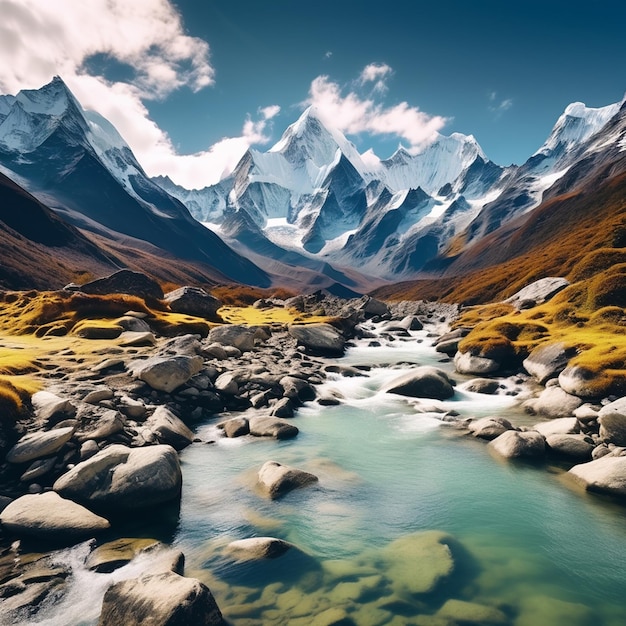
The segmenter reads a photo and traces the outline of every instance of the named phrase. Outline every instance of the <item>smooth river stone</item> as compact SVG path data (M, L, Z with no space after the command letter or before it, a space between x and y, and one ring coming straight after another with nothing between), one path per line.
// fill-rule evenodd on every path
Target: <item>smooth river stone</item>
M66 427L45 431L40 431L28 434L23 437L11 448L6 457L7 462L15 464L24 463L54 454L60 450L71 438L75 429L74 427Z
M261 488L266 495L271 499L276 499L295 489L301 488L316 482L318 482L318 477L312 474L299 469L290 467L273 461L267 461L261 468L258 473L258 481Z

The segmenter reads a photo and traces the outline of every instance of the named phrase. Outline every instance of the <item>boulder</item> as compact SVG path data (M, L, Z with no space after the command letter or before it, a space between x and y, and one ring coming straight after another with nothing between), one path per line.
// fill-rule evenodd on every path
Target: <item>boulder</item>
M225 551L228 555L238 560L246 561L250 560L273 559L281 556L294 547L292 544L283 540L271 537L253 537L231 542L226 546Z
M576 465L569 470L569 474L578 482L582 484L587 490L607 493L622 497L626 496L626 456L604 456L600 458L589 462Z
M119 335L119 340L118 344L122 347L132 347L151 346L156 344L156 338L152 332L145 332L125 331Z
M227 437L234 438L247 435L250 431L249 420L244 417L235 417L218 424L218 427L222 429Z
M500 455L506 458L517 458L540 457L545 454L545 440L543 436L535 431L530 431L524 432L509 430L500 435L488 444L492 449Z
M15 464L24 463L54 454L60 450L70 439L74 433L75 427L71 427L58 428L47 431L39 431L28 434L21 438L9 451L6 457L7 462Z
M214 384L217 391L223 394L233 396L237 395L239 392L239 387L236 376L231 372L225 372L216 379Z
M192 443L194 438L193 432L170 410L164 406L159 406L149 418L143 424L154 433L160 443L170 445L177 450L181 450Z
M96 417L93 422L87 430L76 434L76 440L79 442L90 440L106 439L117 433L121 432L124 428L126 420L122 414L115 410L107 410L101 415Z
M381 390L383 392L412 397L437 399L442 400L448 399L454 395L454 390L452 382L444 371L434 367L428 366L420 366L386 384Z
M254 347L254 343L255 331L243 325L221 325L211 329L208 339L212 343L217 343L223 346L231 346L243 352L251 351Z
M538 280L526 286L504 301L511 304L517 308L521 308L522 304L532 301L534 305L540 304L550 299L570 284L567 279L559 277L547 277Z
M249 433L258 437L271 437L279 440L292 438L298 435L300 429L280 418L271 416L257 415L249 418Z
M297 404L312 400L316 397L315 388L306 381L300 378L293 376L285 376L279 379L279 384L283 389L284 396L292 400Z
M108 276L94 280L72 290L80 291L87 294L105 295L119 293L137 296L144 299L150 299L155 300L162 299L164 295L162 289L158 283L144 274L125 269L116 272Z
M109 573L127 564L140 553L160 545L158 541L154 539L142 538L121 538L106 543L99 546L89 554L85 564L88 569L94 571L101 573Z
M84 507L53 492L46 492L41 494L33 494L25 495L11 502L0 514L0 522L5 530L19 536L27 536L57 540L73 540L92 536L97 533L109 528L110 524L105 518L96 515Z
M289 325L288 330L289 334L297 340L298 344L303 346L307 350L313 354L325 356L340 356L344 354L345 350L345 338L338 330L329 324L323 323L316 323L305 325Z
M393 581L394 589L399 596L432 593L451 576L455 568L455 562L449 544L453 542L453 538L445 533L438 531L427 531L405 535L393 541L380 552L385 566L380 570L385 572L386 577Z
M619 446L626 446L626 397L622 397L602 407L598 414L598 421L600 425L599 435L601 440L612 443Z
M533 376L540 384L545 384L547 380L557 377L565 368L570 359L576 355L576 349L572 347L568 348L563 343L555 343L551 344L545 344L535 348L523 362L523 365L527 372Z
M591 460L595 444L591 438L582 434L551 434L546 437L546 443L550 450L563 456L581 461Z
M271 416L279 418L292 418L294 415L294 409L293 404L291 398L286 397L279 400L272 408L270 412Z
M610 375L603 370L593 371L584 367L575 365L566 367L561 373L558 378L559 384L563 389L569 393L584 399L602 398L611 395L622 395L626 390L626 384L622 377Z
M270 499L276 499L295 489L301 488L314 483L318 482L318 477L312 474L302 470L283 465L274 461L267 461L261 468L258 473L258 482L261 489Z
M497 379L483 378L477 378L466 382L462 386L463 389L469 392L478 393L489 395L495 394L499 388L500 383Z
M514 426L505 418L497 416L489 416L470 422L468 426L468 429L474 436L485 439L492 440L499 436L503 433L510 430L516 430Z
M157 574L143 576L139 578L122 581L111 585L105 593L98 626L190 626L226 626L223 617L208 587L198 580L181 576L173 572L164 572Z
M106 448L87 460L76 465L55 482L53 488L58 493L99 511L118 511L146 508L179 498L182 484L182 475L177 452L169 445L158 445L134 449L117 444Z
M479 356L475 356L468 352L459 352L454 355L454 363L456 371L461 374L476 375L483 375L493 373L500 369L500 363L493 359Z
M135 315L126 315L115 320L116 324L122 327L125 331L133 333L147 333L151 332L151 327L144 319Z
M153 389L170 393L185 383L203 368L203 359L199 356L173 356L171 357L153 357L146 360L132 362L129 368L136 377L144 381Z
M32 395L31 402L37 418L46 421L53 417L60 415L73 415L76 410L74 406L69 400L61 398L50 392L44 391L38 391Z
M384 303L369 296L363 296L354 306L355 309L362 312L367 319L375 316L382 316L390 313L388 306Z
M570 394L557 385L553 385L545 388L537 398L530 399L525 402L523 406L530 414L538 414L553 418L564 417L573 415L574 410L582 404L582 400L578 397Z
M197 287L185 286L167 293L164 298L169 305L171 310L175 312L205 318L212 321L222 322L223 321L217 312L222 305L221 301L208 293L203 289Z
M574 434L579 432L580 428L578 420L574 417L568 417L566 418L559 418L550 420L545 422L541 422L534 425L533 429L540 433L545 439L551 435Z

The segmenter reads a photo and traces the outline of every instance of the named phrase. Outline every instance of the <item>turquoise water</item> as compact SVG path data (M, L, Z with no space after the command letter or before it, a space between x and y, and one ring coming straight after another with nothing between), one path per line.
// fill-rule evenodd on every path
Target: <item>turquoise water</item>
M491 456L485 443L463 435L441 419L446 411L455 410L463 417L498 414L529 423L511 395L486 396L457 391L451 401L413 401L378 392L382 385L405 372L408 366L392 367L396 363L435 364L451 372L450 363L442 363L423 332L409 342L394 342L379 348L357 347L342 360L347 364L378 364L363 377L330 379L320 391L341 393L344 398L340 406L324 407L309 402L293 420L301 432L294 440L280 441L250 438L224 439L213 421L200 427L197 434L205 443L195 443L181 453L184 481L179 520L157 530L157 537L186 553L186 574L206 582L231 626L277 625L439 626L503 624L511 626L620 626L626 623L626 508L609 500L581 493L564 480L563 467L504 462ZM89 573L83 565L90 546L84 544L57 555L73 572L70 592L63 602L27 624L89 626L97 623L102 597L110 582L150 572L155 555L145 554L110 575ZM257 472L268 459L316 473L320 483L292 492L276 502L265 499L255 488ZM256 536L274 536L298 546L278 559L253 563L234 562L224 554L229 541ZM138 535L154 532L143 520L136 520ZM506 379L502 387L514 392L516 383Z
M383 382L405 371L375 368L366 377L332 381L324 385L341 391L347 400L338 407L320 407L311 402L292 420L302 432L291 441L215 439L217 443L191 446L182 455L185 482L179 527L175 542L187 555L187 574L205 579L232 625L326 623L330 610L357 624L410 624L469 623L445 619L443 605L452 598L497 609L495 615L471 622L531 625L623 624L626 619L626 529L622 506L572 490L563 480L562 469L499 461L490 455L484 443L458 435L456 430L442 423L438 412L454 408L463 415L516 414L511 396L488 397L458 392L451 401L412 403L377 391ZM453 537L454 575L442 580L428 593L407 593L407 581L416 573L406 563L408 557L388 547L402 537L426 537L425 531L441 531ZM268 459L316 473L320 484L291 493L279 501L268 501L255 491L256 472ZM274 536L290 541L307 555L245 566L226 559L222 550L229 541L253 536ZM427 343L376 348L378 362L413 360L425 364L439 359ZM354 350L347 360L352 363L373 362L368 350ZM214 427L208 424L198 432L204 440L219 437Z

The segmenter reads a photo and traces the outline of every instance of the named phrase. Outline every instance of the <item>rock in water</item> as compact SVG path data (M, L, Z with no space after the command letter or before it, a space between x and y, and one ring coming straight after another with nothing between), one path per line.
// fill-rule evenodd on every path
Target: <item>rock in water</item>
M19 536L27 536L50 539L75 540L91 536L109 528L110 524L105 518L96 515L84 507L70 500L63 498L54 492L48 492L41 494L33 494L25 495L11 502L0 514L0 521L4 529Z
M318 481L318 477L310 473L272 461L267 461L261 468L258 473L258 478L259 484L264 492L272 499L276 499L295 489L309 485Z
M576 465L569 470L569 474L574 477L577 481L584 485L587 490L603 492L623 497L626 496L626 456L605 456L596 460L589 462Z
M289 334L296 339L298 343L313 354L325 356L341 356L345 351L345 339L339 331L329 324L323 323L315 323L317 324L299 325L290 325L288 328Z
M143 576L136 579L127 580L113 584L105 593L99 622L100 626L226 626L221 613L208 587L198 580L184 577L172 572L165 572L160 574Z
M174 413L164 406L159 406L149 418L145 421L144 425L154 433L160 443L171 445L177 450L181 450L192 443L194 438L194 434Z
M445 372L434 367L428 366L420 366L392 381L383 387L382 391L395 394L412 397L427 398L442 400L448 399L454 395L454 389L451 381Z
M278 417L259 415L249 418L249 431L253 436L262 437L272 437L276 439L287 439L292 438L298 435L299 431L297 427Z
M536 457L543 456L545 452L545 440L543 436L535 431L521 432L509 430L505 432L489 443L489 446L499 454L506 458Z
M489 416L471 422L468 426L468 429L474 436L485 439L492 440L509 430L515 430L515 427L505 418L497 416Z
M600 426L599 435L601 440L610 442L620 446L626 446L626 397L622 397L606 405L599 411L598 418Z
M178 455L170 445L159 445L133 449L116 443L106 448L87 460L80 463L59 478L54 484L53 489L62 495L99 511L121 511L145 508L179 498L182 484L182 475Z
M273 559L281 556L294 547L292 544L283 540L271 537L254 537L231 542L226 547L226 553L234 558L238 560L248 560Z

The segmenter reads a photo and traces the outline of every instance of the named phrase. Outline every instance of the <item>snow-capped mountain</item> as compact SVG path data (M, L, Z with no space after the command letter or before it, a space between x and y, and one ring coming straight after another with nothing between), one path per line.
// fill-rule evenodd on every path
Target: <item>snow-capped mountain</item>
M426 228L436 242L430 249L436 254L445 239L470 222L482 200L493 195L494 188L506 170L488 160L474 138L457 133L448 137L441 135L423 151L414 155L401 147L389 159L382 161L371 154L365 160L340 131L325 124L314 108L309 108L284 133L280 140L266 153L249 149L230 176L216 185L200 190L187 191L162 178L156 179L167 191L181 200L199 220L218 228L230 220L231 214L244 212L246 216L239 223L254 223L260 234L278 246L302 254L329 261L338 266L361 268L372 275L385 278L414 273L421 269L422 255L412 255L413 262L401 263L402 271L394 260L392 250ZM454 205L456 219L450 220L442 216Z
M0 168L3 172L75 225L108 238L132 237L139 245L155 246L165 254L203 264L214 279L243 281L252 284L269 285L270 278L251 262L235 253L215 234L199 225L191 216L185 206L148 178L128 146L111 124L97 113L84 111L62 80L57 77L39 90L24 90L14 96L0 96Z

